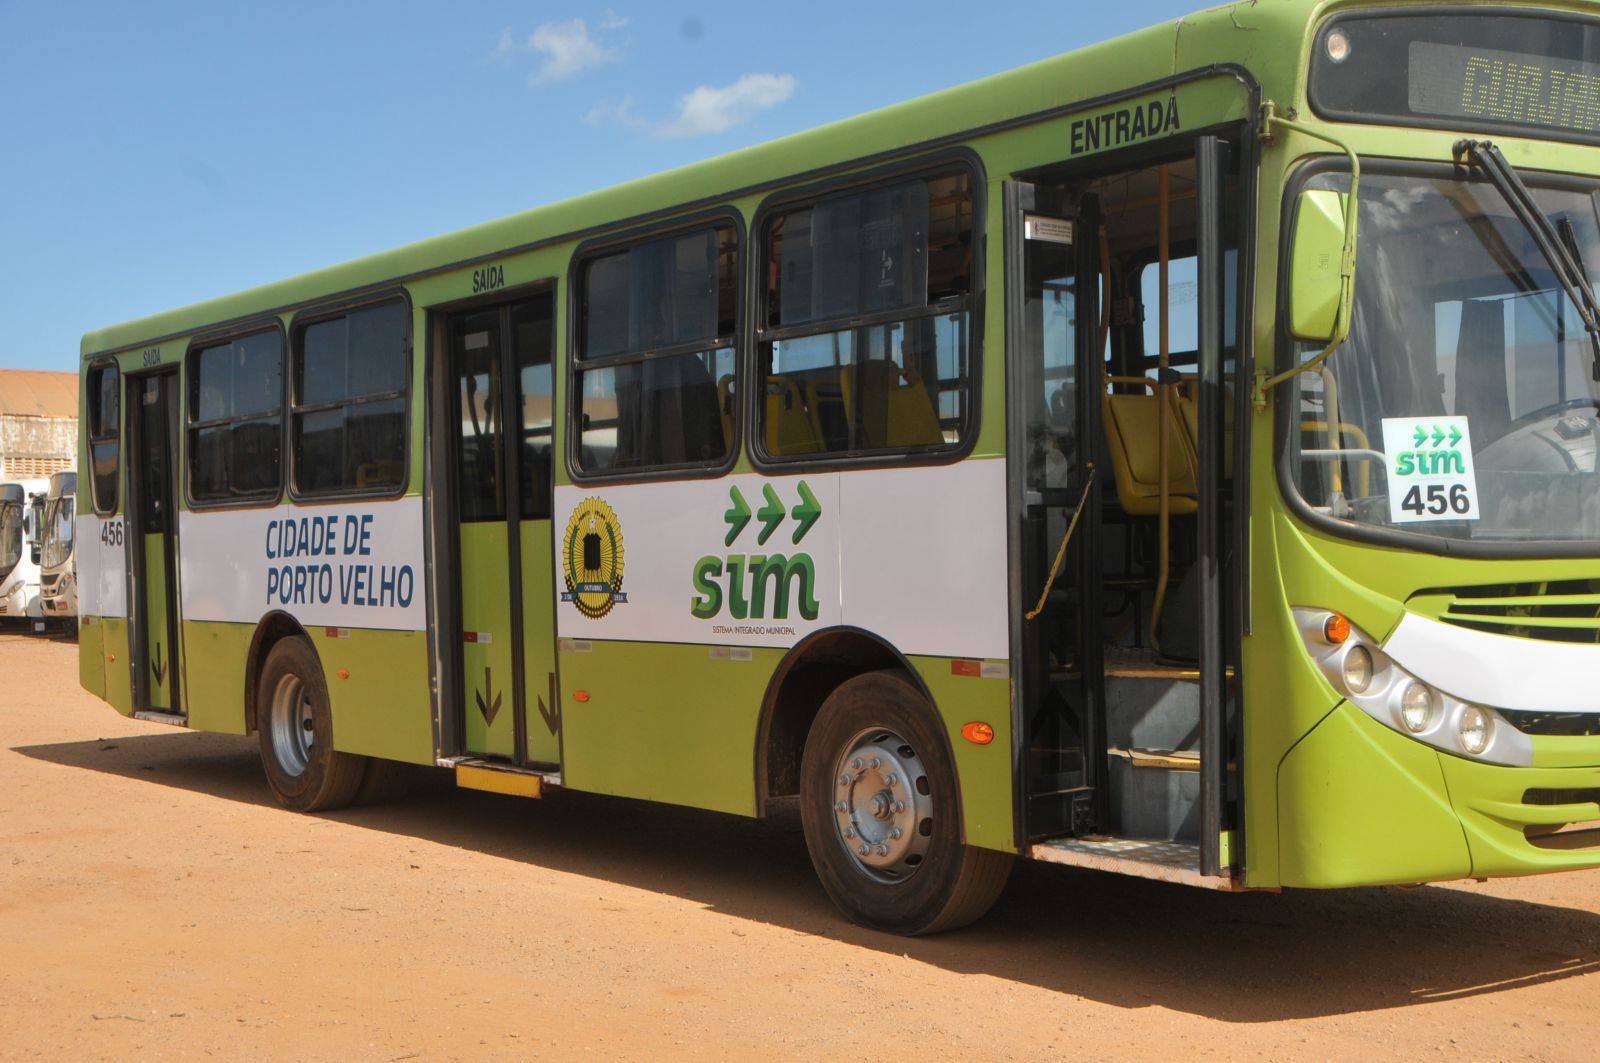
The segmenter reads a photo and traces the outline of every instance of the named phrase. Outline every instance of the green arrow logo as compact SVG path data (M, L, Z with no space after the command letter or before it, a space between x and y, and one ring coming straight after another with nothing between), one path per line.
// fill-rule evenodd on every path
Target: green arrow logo
M1463 438L1463 434L1458 425L1450 425L1450 444L1453 449L1460 443Z
M1433 426L1432 442L1434 447L1438 447L1442 444L1446 437L1444 430L1437 424Z
M1413 447L1420 447L1426 442L1428 435L1427 429L1423 426L1417 425L1414 430L1414 434Z
M725 546L731 546L751 519L751 510L737 487L731 486L728 493L733 506L723 514L723 519L730 526L725 538Z
M763 493L766 503L756 514L756 518L763 523L763 527L758 535L758 545L765 544L786 515L786 509L781 499L770 484L763 484Z
M791 511L791 515L797 523L792 536L792 543L798 545L820 517L822 510L817 500L806 482L802 479L798 485L798 492L802 501Z

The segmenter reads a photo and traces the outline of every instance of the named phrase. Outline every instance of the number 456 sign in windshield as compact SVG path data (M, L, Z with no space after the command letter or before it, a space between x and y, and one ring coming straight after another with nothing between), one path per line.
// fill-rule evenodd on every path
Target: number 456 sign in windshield
M1454 417L1385 418L1382 423L1391 520L1396 523L1449 520L1473 520L1478 518L1477 491L1468 418Z

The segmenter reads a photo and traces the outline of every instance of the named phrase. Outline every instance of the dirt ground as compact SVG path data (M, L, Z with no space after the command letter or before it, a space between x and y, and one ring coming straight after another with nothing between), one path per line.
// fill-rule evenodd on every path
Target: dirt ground
M400 1060L577 1056L910 1057L910 1053L1002 1059L1175 1056L1592 1059L1600 961L1600 872L1447 887L1233 896L1062 868L1022 864L992 915L968 931L909 941L858 929L840 920L812 877L795 816L768 823L563 792L539 802L455 790L446 778L430 780L402 804L307 817L278 809L264 784L253 740L204 735L126 720L77 688L74 644L0 633L0 1058L230 1057Z

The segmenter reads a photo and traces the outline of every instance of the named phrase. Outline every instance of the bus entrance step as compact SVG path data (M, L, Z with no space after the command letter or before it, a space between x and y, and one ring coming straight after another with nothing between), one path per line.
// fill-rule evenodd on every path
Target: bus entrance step
M1040 861L1125 874L1214 890L1232 891L1242 888L1236 880L1227 876L1204 876L1199 873L1199 845L1175 841L1103 837L1061 838L1035 843L1024 852L1025 856Z
M158 723L173 726L188 727L187 715L158 710L137 710L132 713L132 718L148 722Z
M546 779L545 773L529 770L506 764L473 759L456 761L454 765L456 783L458 787L532 798L541 798Z

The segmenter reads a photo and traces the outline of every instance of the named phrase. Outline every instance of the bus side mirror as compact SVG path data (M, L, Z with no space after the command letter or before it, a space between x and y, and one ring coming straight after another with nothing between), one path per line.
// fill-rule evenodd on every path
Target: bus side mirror
M1346 194L1331 190L1315 189L1301 192L1296 212L1290 263L1289 309L1291 334L1297 339L1322 343L1331 341L1337 328L1341 299L1341 265L1346 243Z

